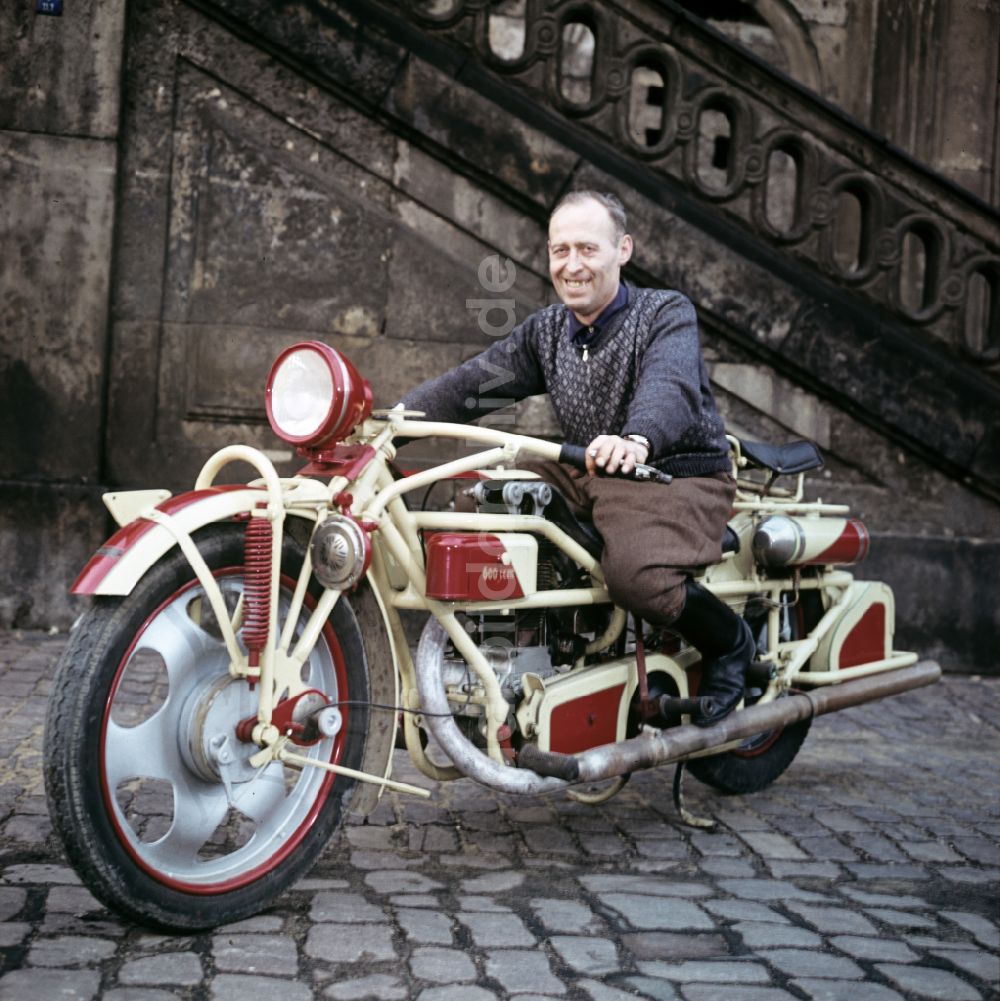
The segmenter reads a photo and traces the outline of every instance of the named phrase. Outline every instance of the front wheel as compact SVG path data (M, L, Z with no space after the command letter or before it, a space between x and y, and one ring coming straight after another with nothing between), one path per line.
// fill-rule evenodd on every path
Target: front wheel
M249 761L258 746L239 740L237 723L256 715L257 695L244 680L230 677L228 653L203 591L185 557L175 549L155 565L126 598L97 598L74 631L58 667L46 727L45 777L52 819L72 864L97 899L136 921L178 930L194 930L239 920L260 910L310 868L339 824L351 782L324 769L306 766L299 770L274 761L256 770ZM296 751L313 759L358 768L368 725L368 675L361 632L349 603L341 598L302 670L302 683L342 707L340 729ZM219 583L228 609L238 617L244 588L243 526L213 525L194 536L196 544ZM278 621L283 623L303 558L302 547L285 536ZM310 594L295 631L302 629L315 596Z
M796 756L810 730L811 717L791 725L749 738L739 747L721 754L689 760L686 767L691 774L704 783L724 793L741 794L757 792L767 787L785 772ZM800 591L798 602L783 612L782 640L801 639L819 620L823 612L821 598L817 590ZM762 629L748 618L760 646L766 646L766 616ZM752 704L754 695L748 690L745 703Z

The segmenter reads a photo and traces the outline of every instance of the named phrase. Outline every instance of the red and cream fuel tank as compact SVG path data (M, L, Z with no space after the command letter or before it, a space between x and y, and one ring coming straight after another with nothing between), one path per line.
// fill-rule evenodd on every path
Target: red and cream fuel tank
M762 520L755 529L751 543L754 558L762 565L772 568L812 565L848 565L861 562L867 554L869 546L869 533L859 519L818 516L812 517L793 517L786 515L772 515Z
M513 533L433 532L425 536L426 554L426 594L428 598L444 601L494 601L527 597L537 592L538 542L532 535Z

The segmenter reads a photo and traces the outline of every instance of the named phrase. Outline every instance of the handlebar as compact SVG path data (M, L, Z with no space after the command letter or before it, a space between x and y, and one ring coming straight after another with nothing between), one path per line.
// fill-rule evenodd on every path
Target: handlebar
M617 473L604 475L614 475L629 479L667 484L672 481L672 476L645 464L636 464L629 474ZM562 444L559 455L559 461L573 466L582 470L586 470L586 447L569 444Z

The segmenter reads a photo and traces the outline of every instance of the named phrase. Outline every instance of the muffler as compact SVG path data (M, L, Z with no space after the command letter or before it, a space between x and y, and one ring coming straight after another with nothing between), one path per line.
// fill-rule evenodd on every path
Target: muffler
M570 755L541 752L529 745L522 749L518 758L519 765L542 775L556 775L568 782L593 782L685 759L695 753L739 741L804 720L932 684L939 680L942 672L937 662L925 661L906 668L901 668L812 691L798 692L773 701L739 710L711 727L702 728L690 724L659 731L646 730L637 737Z
M941 678L941 669L935 662L928 661L809 692L792 694L771 702L737 711L709 728L686 725L660 731L646 729L638 737L590 749L575 755L539 751L534 745L527 745L519 751L517 769L501 764L479 750L461 733L451 713L440 674L441 651L446 640L443 630L424 630L415 657L416 681L425 724L456 767L465 775L498 791L533 795L558 790L576 782L594 782L681 760L695 753L737 741L809 718L932 684Z

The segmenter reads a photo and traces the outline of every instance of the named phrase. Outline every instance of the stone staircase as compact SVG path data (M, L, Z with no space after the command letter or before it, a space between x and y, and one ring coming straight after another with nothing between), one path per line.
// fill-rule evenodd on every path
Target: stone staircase
M348 90L361 105L416 145L431 147L453 167L528 216L543 221L554 199L569 185L604 184L620 192L630 209L637 245L636 280L682 288L695 302L705 327L959 479L994 497L1000 496L998 437L1000 403L1000 216L995 209L928 169L669 2L557 0L348 0L300 5L297 17L273 19L263 4L218 0L209 6L224 10L307 71ZM539 151L524 138L526 129L549 137L552 149Z

